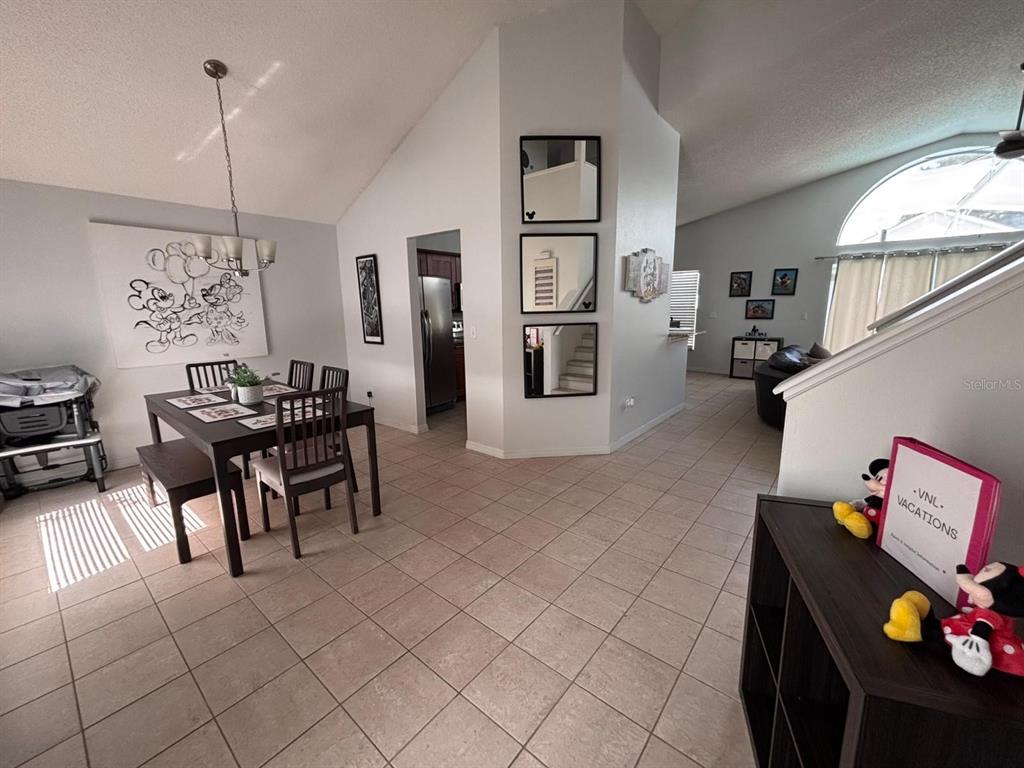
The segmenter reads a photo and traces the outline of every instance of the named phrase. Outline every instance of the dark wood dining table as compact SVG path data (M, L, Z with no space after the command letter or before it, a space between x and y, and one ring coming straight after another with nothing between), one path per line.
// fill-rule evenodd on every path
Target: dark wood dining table
M276 445L276 428L273 424L266 427L252 429L240 423L237 418L208 423L189 413L194 408L184 409L166 402L170 399L197 395L195 391L186 389L177 391L146 395L145 399L153 443L161 443L160 420L165 423L210 457L213 467L223 526L225 544L231 576L239 576L244 573L238 531L235 520L228 477L231 458L248 453L255 453ZM381 514L380 493L374 413L373 407L349 401L347 405L346 429L362 426L367 430L368 454L371 485L372 512L375 517ZM253 416L274 415L276 406L272 400L260 404L243 406L255 412ZM229 392L214 392L218 396L229 402Z

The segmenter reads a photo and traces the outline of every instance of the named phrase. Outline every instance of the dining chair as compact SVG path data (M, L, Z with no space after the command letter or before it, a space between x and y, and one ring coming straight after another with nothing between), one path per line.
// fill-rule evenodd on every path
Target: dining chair
M349 377L349 369L332 366L322 365L319 388L324 389L336 387L345 387L347 392ZM347 441L347 430L343 430L341 434L345 441L344 451L349 464L349 469L353 492L358 494L359 490L357 479L352 462L350 450ZM329 506L329 491L328 489L326 500Z
M313 385L314 371L314 363L300 360L291 360L289 365L288 378L287 382L288 386L305 391L311 390Z
M324 491L325 505L330 508L329 487L336 483L345 482L351 533L358 534L358 524L350 471L350 463L347 457L347 441L338 434L344 432L347 415L347 391L345 386L278 396L276 404L276 429L277 451L275 456L253 460L252 465L257 478L264 532L270 530L267 494L272 489L285 498L294 558L301 558L296 519L299 496L320 490Z
M189 389L195 391L201 388L221 386L225 384L228 376L238 365L236 360L220 360L208 362L194 363L185 365Z

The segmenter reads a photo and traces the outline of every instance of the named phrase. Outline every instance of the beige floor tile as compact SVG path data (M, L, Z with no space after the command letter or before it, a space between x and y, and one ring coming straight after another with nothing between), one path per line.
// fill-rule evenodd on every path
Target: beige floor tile
M732 638L742 642L744 622L746 611L746 600L724 591L719 594L706 622L706 626Z
M383 768L386 762L371 742L359 729L351 718L340 707L335 709L266 764L266 768L325 768L332 766L351 768Z
M212 614L243 598L245 594L237 584L235 579L225 573L213 579L161 602L157 606L172 632Z
M343 707L370 738L385 757L391 759L457 694L454 690L411 654L406 654L346 701Z
M587 573L608 583L612 584L633 594L639 594L658 570L656 565L613 548L608 550L591 565Z
M60 607L65 609L115 589L139 580L141 577L133 561L127 560L66 587L55 593Z
M224 568L211 553L204 553L193 557L192 561L161 571L146 578L145 581L155 601L159 602L202 583L225 573Z
M516 639L515 644L567 678L572 679L577 675L600 645L607 635L599 629L555 606L551 606Z
M655 735L707 768L744 768L754 765L745 719L739 702L684 674L679 679L654 730Z
M640 598L635 602L616 626L612 634L668 663L678 669L682 667L702 627L699 623Z
M683 542L690 546L730 559L735 559L739 554L744 542L745 537L699 523L695 523L685 536Z
M155 606L150 606L71 641L68 646L74 676L78 678L143 647L170 633L160 613Z
M424 586L419 586L382 609L373 616L375 622L409 649L421 641L458 612L457 608Z
M669 493L665 493L651 508L652 510L669 514L684 519L693 521L697 519L706 507L705 503L696 501Z
M493 722L465 699L460 696L452 700L402 751L393 761L394 768L422 768L427 765L436 768L506 768L520 750L520 745Z
M217 718L224 734L242 768L254 768L262 764L327 714L336 705L332 697L305 665L298 664L233 706Z
M308 658L307 664L338 701L343 701L403 654L402 646L371 621L367 620L359 624L326 645Z
M5 603L35 592L45 591L49 589L50 583L48 568L43 564L34 568L30 568L7 578L0 579L0 603ZM19 549L16 557L13 551L9 559L17 565L23 550Z
M193 672L195 679L215 716L242 699L298 662L299 658L275 630L271 628L265 630L197 667Z
M91 764L107 768L134 768L173 744L210 719L211 715L190 675L185 674L165 685L86 730L85 736Z
M546 546L541 552L547 556L579 570L584 570L592 564L607 548L606 544L568 532L564 532Z
M646 731L579 687L572 686L530 740L528 749L550 768L632 768L643 750L647 737Z
M608 637L575 681L579 685L647 729L653 728L678 676L678 670L648 654L614 637Z
M226 768L233 768L237 765L224 738L215 722L210 721L144 764L144 768Z
M501 579L500 577L468 559L461 558L430 578L424 584L460 608L464 608L483 594Z
M63 618L66 634L69 640L153 604L153 600L145 584L139 580L74 606L61 612Z
M533 550L518 541L499 533L465 555L467 558L502 576L506 575L526 560L533 554Z
M592 512L585 515L573 524L568 530L572 533L596 540L609 546L613 543L629 528L629 524Z
M515 490L516 486L506 481L492 477L473 487L474 492L496 501Z
M71 682L71 673L65 648L60 645L19 662L0 671L0 716L10 711L61 687Z
M648 508L651 506L663 495L664 491L647 487L636 482L628 482L614 492L613 496L642 505Z
M674 572L702 582L718 588L722 587L729 572L733 566L732 560L695 548L682 541L665 562L663 567Z
M685 518L676 517L668 513L649 510L635 523L636 528L653 534L666 540L679 541L693 525L692 521Z
M306 657L363 620L365 615L334 591L283 619L275 625L277 629L300 657Z
M79 733L55 746L22 765L22 768L88 768L83 736Z
M79 731L79 721L73 685L66 685L0 717L0 764L0 768L12 768L60 743Z
M610 631L635 599L634 595L613 585L585 574L578 579L556 600L555 604L582 619L606 631Z
M724 530L744 537L751 532L754 520L754 516L713 506L708 506L698 519L699 523Z
M505 639L466 614L460 612L412 649L414 654L453 687L460 690L468 683L499 653L509 644Z
M641 594L643 598L702 623L706 618L717 597L718 590L706 584L662 568L655 576Z
M653 735L649 740L638 763L636 768L702 768L700 766L675 749Z
M304 568L296 573L252 595L251 600L272 623L277 622L292 613L306 606L333 591L327 583L310 570Z
M733 698L739 699L739 677L741 657L741 643L737 640L706 627L701 632L684 667L685 673Z
M465 519L435 535L433 538L447 547L464 555L471 551L496 534L494 530Z
M262 614L248 599L243 599L175 632L174 637L187 663L193 668L269 626L269 623Z
M714 472L708 469L706 464L704 467L699 467L700 461L684 474L683 479L684 480L700 485L717 492L728 478L728 473L732 470L728 468L723 472Z
M572 486L572 482L548 475L543 475L528 482L525 486L525 488L540 495L547 497L553 497L563 492Z
M526 513L520 511L507 506L499 502L495 502L467 518L471 521L484 526L496 532L501 532L524 517Z
M748 593L748 589L750 566L737 562L731 570L722 589L741 598L746 599Z
M607 494L588 488L578 485L573 485L557 495L556 498L589 511L606 498Z
M613 548L624 552L640 559L659 565L664 562L674 548L676 541L662 537L635 527L627 531L614 543Z
M542 763L527 751L523 750L509 768L545 768Z
M426 539L424 534L400 523L396 523L388 527L365 531L361 530L358 536L360 544L373 552L383 559L388 560L398 555Z
M502 580L464 609L467 613L508 640L512 640L543 611L548 604L531 593L506 580Z
M569 686L569 681L533 657L511 645L495 658L463 691L463 695L521 743L525 743L537 727Z
M81 678L75 682L83 724L86 728L121 708L187 672L187 667L173 639L167 636Z
M740 513L752 518L756 510L756 493L739 493L728 490L724 487L717 493L710 503L711 506L722 509L731 511L736 513ZM759 492L766 492L765 489Z
M373 570L384 562L381 558L359 545L354 545L341 553L327 557L311 566L312 570L336 589L340 589L345 585Z
M586 510L558 499L546 500L532 511L532 516L564 529L570 526L586 514Z
M394 558L391 563L398 568L421 583L459 559L460 555L431 539L427 539Z
M704 504L708 504L715 495L717 491L717 487L710 487L684 478L677 481L670 489L670 493L677 496Z
M295 559L290 549L286 550L280 548L272 553L256 560L245 562L245 571L242 576L236 578L236 582L247 594L252 595L264 589L304 570L306 566L300 559Z
M455 513L437 506L432 505L405 521L406 525L425 536L433 536L464 519Z
M0 635L0 670L43 651L64 643L64 635L60 615L55 613L35 621L23 624Z
M475 491L469 490L440 502L440 506L465 517L472 515L484 509L492 503L490 499L474 492Z
M415 587L417 582L390 564L386 563L338 589L342 594L359 609L368 614L374 613Z
M559 527L537 517L531 515L522 518L504 531L504 535L521 543L534 550L539 550L559 535L563 531Z
M558 561L539 553L534 555L508 575L509 580L547 601L553 601L576 579L581 575L579 571Z
M643 515L646 510L646 506L613 496L609 496L593 508L594 513L625 523L632 524Z

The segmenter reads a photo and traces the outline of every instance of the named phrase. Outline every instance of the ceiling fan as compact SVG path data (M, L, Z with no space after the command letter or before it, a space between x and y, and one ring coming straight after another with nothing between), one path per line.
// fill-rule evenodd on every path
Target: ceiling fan
M1021 129L1022 119L1024 115L1024 93L1022 98L1015 130L1002 131L998 132L1001 140L994 150L995 155L1003 159L1008 159L1024 157L1024 133ZM1024 62L1020 68L1024 73Z

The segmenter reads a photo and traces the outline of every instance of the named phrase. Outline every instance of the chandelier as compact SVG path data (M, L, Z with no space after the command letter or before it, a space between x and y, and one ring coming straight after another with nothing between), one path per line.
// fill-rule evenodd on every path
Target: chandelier
M272 266L276 259L276 241L265 239L255 239L256 264L255 268L246 268L243 264L243 239L240 235L231 161L220 81L228 72L227 66L219 60L209 59L203 63L204 72L215 81L217 93L221 130L223 138L231 206L234 226L234 236L223 236L195 235L193 239L197 255L208 263L212 267L230 272L239 277L247 277L252 271L261 272Z

